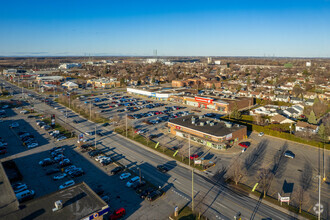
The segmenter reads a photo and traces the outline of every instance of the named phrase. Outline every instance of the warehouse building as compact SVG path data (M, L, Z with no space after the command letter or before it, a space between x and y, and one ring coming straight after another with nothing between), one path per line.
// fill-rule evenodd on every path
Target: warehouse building
M222 150L226 149L227 145L232 143L237 142L247 137L247 127L242 125L232 123L227 121L217 120L203 116L188 115L179 118L171 119L168 123L169 130L171 134L184 138L189 138L189 134L192 142L194 141L206 146Z

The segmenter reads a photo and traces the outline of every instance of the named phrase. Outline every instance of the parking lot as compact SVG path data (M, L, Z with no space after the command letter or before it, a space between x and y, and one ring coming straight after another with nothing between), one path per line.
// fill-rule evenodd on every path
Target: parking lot
M115 152L114 149L105 148L102 152L111 158L125 164L131 174L132 173L131 177L124 180L119 179L121 173L114 175L110 171L117 167L116 163L111 163L103 166L86 152L77 148L77 138L73 138L59 141L48 133L52 130L46 130L35 123L38 119L30 117L26 114L20 114L19 110L8 110L11 116L3 121L0 130L8 145L8 152L0 157L2 161L13 159L18 167L23 177L21 183L26 184L28 188L35 192L35 198L51 193L59 189L60 186L71 180L77 183L84 181L96 192L107 201L110 202L113 209L125 207L128 219L134 213L131 219L136 219L136 216L145 216L144 212L148 212L153 217L158 215L160 217L168 216L173 204L169 201L165 202L169 196L172 198L181 196L170 191L154 202L150 202L140 198L140 195L133 189L126 186L127 181L139 173L136 164L126 160L122 155ZM41 166L40 162L47 158L54 160L50 150L59 147L63 148L63 155L70 161L69 165L63 167L63 172L72 165L82 169L84 174L76 176L72 176L67 172L65 177L61 178L62 173L59 164L66 159L60 158L57 163L53 163L45 166ZM38 146L31 148L25 147L18 134L23 131L33 136ZM143 163L138 166L142 168L152 169L158 172L153 166ZM20 125L14 128L9 128L9 125L16 122ZM141 188L140 193L150 188L150 184ZM155 188L164 183L151 182ZM159 207L158 213L153 211L153 207ZM151 178L142 174L142 175L147 180ZM51 169L55 172L50 174ZM55 176L60 179L54 180ZM93 143L93 136L90 141ZM102 138L98 139L102 142ZM60 169L59 173L56 169Z

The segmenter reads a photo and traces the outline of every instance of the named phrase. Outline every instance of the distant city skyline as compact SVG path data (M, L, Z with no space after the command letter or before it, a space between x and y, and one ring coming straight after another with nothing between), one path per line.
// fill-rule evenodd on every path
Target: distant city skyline
M168 1L164 2L144 1L79 1L65 1L61 0L54 2L36 0L32 1L13 1L2 2L3 9L0 15L0 56L138 56L153 56L153 52L156 48L159 56L247 56L262 57L267 56L274 57L330 57L330 0L324 0L308 1L304 0L250 1L239 0L233 1Z

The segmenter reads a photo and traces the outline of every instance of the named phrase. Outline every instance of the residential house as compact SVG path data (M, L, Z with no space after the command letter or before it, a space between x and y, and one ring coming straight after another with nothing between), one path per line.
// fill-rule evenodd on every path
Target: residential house
M317 133L319 128L317 125L313 125L302 121L298 121L296 125L296 131L300 131L307 132Z
M288 116L289 117L296 118L303 114L304 107L303 106L298 104L284 110L283 113L284 114Z
M305 101L301 98L297 97L291 97L290 99L290 103L296 104L300 104L304 102Z
M276 101L289 102L290 99L289 96L285 95L277 95L275 99Z
M286 124L286 123L288 124L292 124L296 122L283 116L278 114L278 115L273 116L270 120L272 124L273 123Z

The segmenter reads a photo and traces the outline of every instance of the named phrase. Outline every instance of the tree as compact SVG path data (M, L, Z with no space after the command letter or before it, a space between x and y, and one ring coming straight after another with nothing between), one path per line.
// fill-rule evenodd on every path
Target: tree
M302 210L302 206L303 206L308 204L310 200L310 196L308 192L303 189L302 187L298 186L298 187L293 193L292 198L293 202L295 202L299 208L299 212L300 214Z
M313 110L310 112L310 114L308 118L308 123L312 124L316 124L317 123L315 114Z
M323 123L319 126L318 134L319 136L323 143L325 140L325 127Z
M233 110L234 111L232 111L230 116L235 119L238 120L240 120L242 118L241 115L240 111L238 109L237 103L235 103Z
M243 179L246 174L246 172L243 165L243 162L237 158L235 158L232 162L230 167L228 171L228 175L230 179L234 181L236 185Z
M261 168L259 171L259 186L261 187L263 194L264 199L266 196L266 194L270 186L271 181L273 176L272 177L272 172L270 172L270 170L266 168Z

